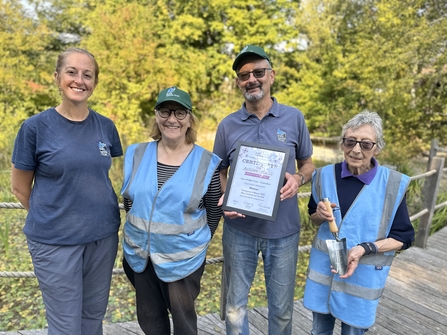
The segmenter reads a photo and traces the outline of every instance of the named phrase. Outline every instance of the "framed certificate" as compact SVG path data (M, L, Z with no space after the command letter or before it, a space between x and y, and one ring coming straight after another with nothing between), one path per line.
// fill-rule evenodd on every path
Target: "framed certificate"
M284 183L286 167L289 155L289 148L278 147L246 142L238 142L230 172L222 208L225 210L238 212L246 215L273 221L276 219L280 199L279 192Z

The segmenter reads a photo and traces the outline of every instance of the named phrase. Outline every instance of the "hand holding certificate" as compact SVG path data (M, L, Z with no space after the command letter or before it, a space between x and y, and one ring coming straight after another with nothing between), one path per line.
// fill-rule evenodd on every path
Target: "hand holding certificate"
M289 153L289 148L276 147L247 142L239 142L237 146L233 163L230 170L230 175L225 194L222 208L225 210L238 212L247 215L274 221L276 217L279 204L279 191L283 184Z

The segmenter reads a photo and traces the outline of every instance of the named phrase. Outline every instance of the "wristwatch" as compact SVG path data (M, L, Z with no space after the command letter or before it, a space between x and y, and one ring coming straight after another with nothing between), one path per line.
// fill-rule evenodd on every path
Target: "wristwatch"
M303 174L299 173L296 174L299 175L301 178L301 185L300 186L305 184L305 179Z

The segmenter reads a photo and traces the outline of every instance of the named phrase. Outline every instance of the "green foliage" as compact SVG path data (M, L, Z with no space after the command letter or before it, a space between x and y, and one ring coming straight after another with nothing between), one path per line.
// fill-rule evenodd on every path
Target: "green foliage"
M49 97L45 90L52 73L48 71L45 57L42 52L45 48L49 32L44 25L38 25L31 19L26 17L25 12L18 1L0 1L0 45L0 57L2 61L0 67L0 160L2 164L9 161L13 140L20 124L48 101Z
M444 206L444 207L436 211L433 217L433 218L430 229L430 234L432 234L438 231L446 226L447 210L447 206ZM437 203L442 203L447 202L447 189L442 190L438 195Z
M3 249L5 256L9 256L9 241L10 223L8 219L6 218L7 219L0 223L0 248Z
M436 4L423 1L402 1L398 0L378 1L315 1L304 2L300 16L299 29L305 48L296 47L290 54L290 62L295 62L299 70L294 81L278 94L282 100L301 107L305 112L311 133L315 135L338 136L342 124L355 114L364 109L376 110L384 120L385 138L399 148L399 157L408 158L419 152L432 137L445 138L446 106L445 102L447 97L445 88L446 72L444 67L447 62L442 35L446 33L447 23L445 15L440 15L434 20Z
M19 330L25 327L28 329L42 329L46 327L45 310L36 279L20 278L2 278L0 284L0 329L7 330Z
M13 329L23 329L24 325L31 328L44 328L46 323L43 304L36 279L22 278L0 278L0 329L4 330ZM13 272L32 271L32 266L26 244L26 240L21 230L25 214L25 210L20 210L0 209L1 227L9 226L9 231L6 237L8 238L8 251L4 242L0 246L1 257L0 266L0 272L6 271Z
M159 90L175 84L191 93L195 112L201 120L203 129L213 131L222 118L239 107L242 100L234 81L235 76L231 68L234 57L244 45L249 43L263 45L271 57L277 76L273 89L276 97L283 103L299 107L304 112L311 134L318 136L336 136L345 122L356 113L365 108L378 111L384 121L385 139L400 148L398 157L408 158L427 148L425 143L435 137L445 141L447 136L446 118L446 72L447 54L443 51L447 25L445 9L435 1L409 0L366 1L314 0L301 3L288 0L271 1L211 0L165 2L153 0L147 1L108 0L102 1L32 0L38 19L28 16L16 1L9 0L1 3L4 19L0 31L0 40L5 47L1 52L6 62L0 73L0 112L4 116L0 122L2 153L3 159L8 159L17 127L26 117L59 103L52 76L56 54L71 45L87 48L96 56L101 68L100 83L90 101L91 107L114 120L123 138L124 147L131 143L148 139L148 127L153 121L153 108Z

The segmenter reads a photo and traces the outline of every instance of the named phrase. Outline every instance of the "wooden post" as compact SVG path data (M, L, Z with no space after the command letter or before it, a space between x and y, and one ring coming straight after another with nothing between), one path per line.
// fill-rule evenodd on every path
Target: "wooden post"
M437 154L438 147L439 145L439 141L436 139L432 139L431 144L429 155L428 163L427 167L427 171L430 171L431 169L431 164L433 157L435 157Z
M425 180L422 197L423 195L424 208L428 209L428 213L423 215L420 220L419 228L416 237L414 245L422 248L426 248L428 238L436 204L439 187L441 181L442 175L442 170L444 166L445 158L441 157L433 157L431 163L428 170L436 170L436 173L426 178Z
M227 286L225 272L224 266L224 262L222 262L221 273L221 288L220 307L220 317L223 322L225 319L226 311L227 291Z

